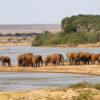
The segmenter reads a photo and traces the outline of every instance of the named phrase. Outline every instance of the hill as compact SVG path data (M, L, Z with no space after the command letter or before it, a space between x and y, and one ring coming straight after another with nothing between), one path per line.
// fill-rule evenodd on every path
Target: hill
M23 33L42 33L46 31L52 32L55 33L61 31L61 26L58 24L24 24L20 25L22 24L17 25L19 24L12 25L14 24L10 25L5 25L7 24L3 25L1 23L0 28L0 33L6 34L11 33L11 34L20 33L20 34Z

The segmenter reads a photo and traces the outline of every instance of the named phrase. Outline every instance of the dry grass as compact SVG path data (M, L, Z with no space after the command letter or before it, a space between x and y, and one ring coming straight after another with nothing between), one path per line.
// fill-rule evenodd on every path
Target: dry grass
M35 37L28 37L22 36L24 37L0 37L0 46L17 46L20 45L18 46L23 45L31 45L32 41L34 38Z
M64 87L62 88L53 88L43 89L31 90L23 91L7 92L1 92L0 95L0 100L100 100L100 90L96 89L95 90L92 86L92 84L88 84L89 87L89 85L92 87L86 88L84 86L84 88L80 86L80 88L75 88L77 89ZM81 84L85 84L86 85L85 83L81 83Z

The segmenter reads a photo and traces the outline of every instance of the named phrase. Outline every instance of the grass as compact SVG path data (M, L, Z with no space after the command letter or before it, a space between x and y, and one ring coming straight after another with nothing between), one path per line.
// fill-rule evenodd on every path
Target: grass
M77 100L94 100L90 92L82 92L84 93L80 93L80 94L77 98Z
M79 88L93 88L99 90L100 90L100 83L96 84L91 84L87 82L83 82L85 83L80 83L73 85L68 86L68 88L72 88L76 89Z

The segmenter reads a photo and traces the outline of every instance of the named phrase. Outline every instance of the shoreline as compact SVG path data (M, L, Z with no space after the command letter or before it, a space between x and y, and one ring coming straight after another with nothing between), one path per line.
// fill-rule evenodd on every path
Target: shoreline
M90 48L95 47L100 47L100 42L96 43L87 44L83 44L73 45L75 44L71 45L66 44L52 45L47 45L35 46L38 47L57 47L70 48L88 48L86 47ZM1 47L6 46L31 46L31 43L17 43L19 44L15 43L8 43L6 44L0 44L0 46L3 46ZM34 46L33 45L33 47L34 47Z
M39 72L43 73L41 72L45 73L43 72L48 73L62 73L77 74L92 75L100 76L100 66L98 65L83 65L85 66L81 65L75 66L76 65L71 65L57 66L50 65L46 66L38 67L36 68L32 67L28 67L22 68L24 67L19 67L19 66L15 64L15 65L10 66L12 67L4 67L0 66L0 72Z

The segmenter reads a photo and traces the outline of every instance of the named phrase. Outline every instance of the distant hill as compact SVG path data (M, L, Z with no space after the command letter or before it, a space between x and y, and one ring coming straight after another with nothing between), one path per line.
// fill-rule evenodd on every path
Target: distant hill
M61 23L62 30L65 30L66 27L70 25L71 27L71 25L76 27L76 31L90 31L91 32L100 31L100 15L84 15L80 14L80 15L68 17L64 18Z
M61 31L61 25L59 24L34 24L26 25L22 24L24 25L0 25L0 33L6 34L9 33L15 34L16 33L45 33L43 32L48 31L54 33Z

